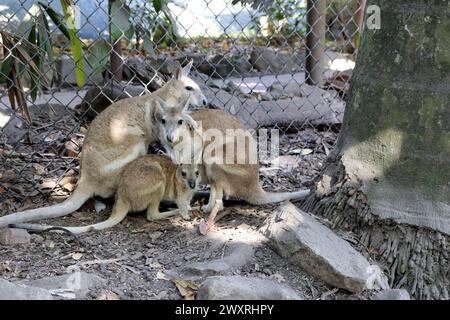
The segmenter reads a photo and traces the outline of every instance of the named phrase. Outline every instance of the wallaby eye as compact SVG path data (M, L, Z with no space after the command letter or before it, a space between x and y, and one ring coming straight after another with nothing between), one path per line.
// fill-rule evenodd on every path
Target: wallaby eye
M164 125L166 122L166 120L165 119L161 119L161 123Z
M181 118L178 122L178 125L182 125L183 124L183 120Z
M186 172L185 171L181 171L183 172L181 173L183 178L186 178Z
M195 174L198 178L199 174L199 171L197 170L196 169Z
M192 91L193 89L193 87L191 86L186 86L185 89L189 91Z

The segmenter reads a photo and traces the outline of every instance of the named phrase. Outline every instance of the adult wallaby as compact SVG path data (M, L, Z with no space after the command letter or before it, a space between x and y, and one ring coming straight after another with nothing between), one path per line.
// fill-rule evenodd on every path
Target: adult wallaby
M46 207L23 211L0 217L0 228L11 224L63 216L76 210L82 206L86 200L96 195L103 197L109 197L116 192L121 172L126 164L147 153L147 146L159 137L158 129L155 125L155 112L158 104L158 109L170 109L170 115L178 120L187 121L189 126L196 126L187 113L187 105L191 104L195 106L206 105L207 101L197 84L188 76L192 65L192 60L183 68L179 67L172 78L160 89L148 95L121 100L109 106L94 119L91 124L85 138L81 155L80 176L75 190L71 196L61 203Z
M180 161L180 155L188 148L187 159L200 156L202 160L201 167L201 182L210 184L211 190L208 204L201 209L206 212L210 212L215 204L216 199L222 199L224 195L232 196L240 198L251 204L266 204L295 199L302 199L310 193L309 189L293 192L267 192L262 189L259 180L259 162L257 157L256 142L252 136L239 119L224 111L215 109L207 109L205 110L195 111L190 114L199 125L199 129L192 129L185 124L176 131L165 131L164 127L159 130L159 139L170 155ZM231 149L231 161L225 157L230 154L226 151ZM162 121L159 111L156 115L156 120ZM239 147L238 139L244 140L244 144Z

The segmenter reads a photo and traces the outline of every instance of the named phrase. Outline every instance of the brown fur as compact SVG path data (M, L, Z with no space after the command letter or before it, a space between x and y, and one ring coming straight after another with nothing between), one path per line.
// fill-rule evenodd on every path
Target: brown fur
M109 228L121 222L130 211L138 211L147 210L147 219L151 221L165 218L179 214L185 219L189 219L190 204L199 180L197 166L185 164L181 165L174 164L171 159L165 156L147 155L138 158L125 166L118 182L118 190L116 194L116 201L110 218L105 221L92 225L80 227L62 227L75 234L79 234L85 232ZM161 200L175 201L178 207L178 209L160 213L159 208ZM26 224L17 224L13 226L33 230L44 230L55 226ZM184 172L185 176L181 173Z
M224 195L238 197L252 204L263 204L277 202L285 200L304 198L309 192L309 190L295 192L273 193L264 191L259 182L259 162L252 164L247 163L241 164L234 163L232 164L202 164L201 169L202 182L211 184L211 192L208 205L202 208L205 211L211 211L216 199L221 199ZM204 132L210 129L215 129L225 133L227 129L236 129L247 130L240 120L225 111L219 110L203 110L193 112L189 115L201 126ZM190 130L185 124L184 131L180 136L189 134L193 137L200 134L198 130ZM159 138L168 149L176 148L177 144L171 144L161 136ZM203 161L205 161L205 155L204 151L211 142L206 140L202 136L203 143L201 147L203 152ZM246 145L245 153L257 152L250 148ZM226 150L230 145L223 145L224 155L226 154ZM252 137L254 143L256 143Z
M185 101L198 105L207 103L199 88L187 75L192 64L191 62L187 67L176 72L177 76L172 79L160 89L147 96L135 97L118 101L110 106L98 115L91 124L87 133L81 155L80 177L74 192L65 202L48 207L33 209L8 215L0 218L0 227L4 227L10 224L62 216L77 210L89 198L95 195L103 197L110 197L117 190L119 178L123 169L126 164L147 153L147 145L156 140L158 133L154 122L157 100L161 99L171 106L170 110L178 110L179 116L185 113ZM194 89L190 90L185 89L188 85Z

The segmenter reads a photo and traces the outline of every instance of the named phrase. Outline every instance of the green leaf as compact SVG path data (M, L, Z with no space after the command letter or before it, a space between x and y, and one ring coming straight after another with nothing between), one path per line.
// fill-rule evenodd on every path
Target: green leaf
M127 40L130 41L133 37L135 33L135 27L131 24L129 29L126 31L124 35Z
M110 26L111 38L113 42L114 42L121 38L125 32L129 30L131 26L130 19L130 11L128 7L124 4L122 0L112 0L110 11Z
M45 10L50 18L53 22L58 28L66 37L68 39L70 39L70 36L68 30L65 25L65 23L64 16L55 11L53 8L44 3L39 1L39 5Z
M108 63L111 49L111 45L105 40L100 40L102 41L97 41L91 46L89 54L87 57L88 62L95 74L96 73L102 72L106 64Z
M5 83L11 71L11 70L13 63L13 56L10 54L8 54L4 59L1 65L0 70L0 83Z
M69 27L74 25L75 25L74 21L74 17L71 16L68 11L68 6L66 2L68 0L60 0L67 24L69 26L68 30L71 46L71 50L74 61L76 66L75 70L75 74L76 80L78 87L83 87L85 83L84 67L83 60L83 52L81 42L78 36L77 29Z
M28 13L23 19L20 23L18 29L18 34L22 36L24 38L28 38L31 31L35 29L35 22L32 16Z
M153 6L156 12L159 13L157 12L161 11L163 3L163 0L153 0Z

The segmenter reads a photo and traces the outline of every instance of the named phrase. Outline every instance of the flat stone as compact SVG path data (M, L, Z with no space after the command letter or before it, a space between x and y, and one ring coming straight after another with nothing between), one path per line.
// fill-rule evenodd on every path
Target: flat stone
M292 263L299 266L312 275L333 286L345 289L354 292L361 292L365 287L370 275L371 266L367 260L347 242L339 237L331 230L308 214L300 210L292 204L288 203L280 206L259 230L268 238L268 243L277 253L286 258Z
M57 292L66 290L74 293L77 299L83 298L89 293L90 289L100 285L104 284L106 280L94 274L88 273L82 271L80 272L78 271L73 273L57 276L47 277L35 280L20 282L23 284L48 290Z
M383 290L376 294L373 298L373 300L410 300L410 296L407 290L403 289L386 289L388 290Z
M41 288L29 286L20 284L13 283L0 278L0 300L53 300L57 298L52 295L50 291Z
M197 277L202 277L218 275L223 275L231 272L237 269L246 264L252 260L254 256L254 249L249 245L244 243L240 243L233 246L229 248L229 253L225 256L223 258L209 261L198 262L188 265L182 269L182 274L188 277L192 276Z
M273 280L264 279L253 277L231 276L216 276L208 278L202 283L197 292L197 300L301 300L304 298L300 294L290 287L280 284Z
M27 244L31 242L31 237L29 233L25 229L7 228L3 228L5 229L0 229L0 244L5 245Z

